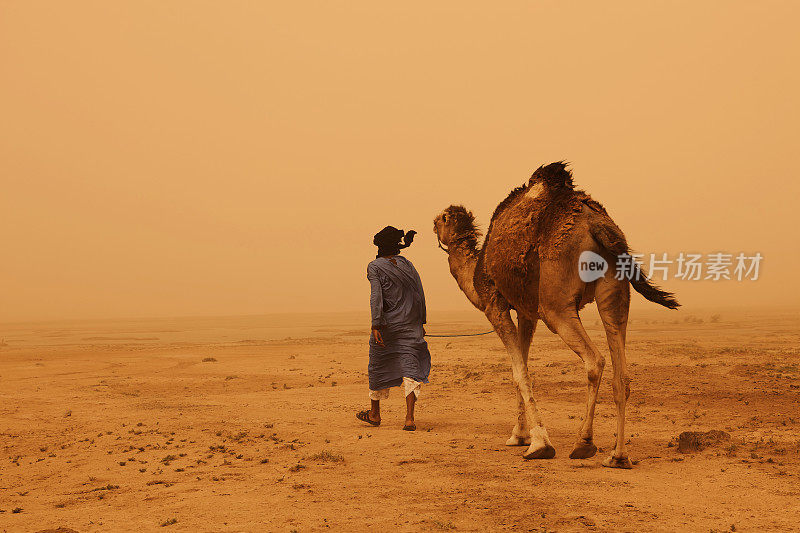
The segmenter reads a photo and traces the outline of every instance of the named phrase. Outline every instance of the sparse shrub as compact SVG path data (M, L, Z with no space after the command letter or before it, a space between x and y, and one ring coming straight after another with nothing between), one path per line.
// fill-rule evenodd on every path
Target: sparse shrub
M308 457L308 460L324 462L344 462L345 460L343 456L339 454L335 454L326 450L325 450Z

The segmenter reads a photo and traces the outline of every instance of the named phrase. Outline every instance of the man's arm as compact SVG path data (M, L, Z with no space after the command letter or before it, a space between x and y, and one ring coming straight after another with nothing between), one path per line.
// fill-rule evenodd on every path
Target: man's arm
M369 265L367 271L367 277L370 283L371 291L370 300L372 335L379 346L385 346L380 331L383 324L383 300L382 291L377 269Z

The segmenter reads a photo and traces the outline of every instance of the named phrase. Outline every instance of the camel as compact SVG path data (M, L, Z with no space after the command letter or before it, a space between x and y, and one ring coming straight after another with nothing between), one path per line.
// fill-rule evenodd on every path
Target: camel
M616 440L614 452L601 463L607 467L630 469L632 465L626 450L625 410L631 387L626 368L625 343L630 300L630 285L648 300L672 309L680 306L673 294L663 291L651 282L631 256L624 234L601 205L582 190L575 189L572 174L563 161L538 168L527 183L515 189L496 208L482 244L473 214L461 205L450 205L434 219L434 229L441 248L447 252L449 268L459 287L473 305L484 313L503 343L511 359L512 373L517 392L518 416L506 446L529 446L523 455L524 459L550 459L556 455L535 402L527 363L532 337L539 319L553 332L559 335L584 363L588 383L585 415L579 429L577 442L569 457L573 459L591 458L598 451L593 441L593 422L598 391L606 359L590 339L580 321L579 310L595 300L604 327L613 365L613 396L617 411ZM579 257L588 250L606 261L608 269L593 281L584 282L579 271ZM617 266L627 263L631 266L627 275L617 275ZM511 318L511 309L516 310L518 326Z

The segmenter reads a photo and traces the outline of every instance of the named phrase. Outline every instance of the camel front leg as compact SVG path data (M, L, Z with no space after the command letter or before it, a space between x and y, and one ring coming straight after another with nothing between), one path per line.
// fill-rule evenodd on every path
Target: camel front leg
M522 456L526 459L547 459L555 457L555 450L550 441L533 398L531 382L523 352L519 343L520 337L507 309L496 305L488 305L486 315L506 348L511 360L513 377L523 404L528 426L528 435L530 439L530 446Z
M512 431L510 438L506 441L506 446L529 446L531 443L529 426L527 422L525 403L518 387L516 387L516 393L518 410L517 421ZM532 337L536 327L537 319L529 320L522 316L518 315L518 328L519 344L526 370L527 368L528 358Z

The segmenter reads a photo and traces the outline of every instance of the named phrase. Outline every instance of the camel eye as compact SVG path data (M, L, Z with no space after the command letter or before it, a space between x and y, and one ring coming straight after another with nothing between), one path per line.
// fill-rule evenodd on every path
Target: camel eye
M442 221L445 222L447 221L447 219L446 215L442 215Z

